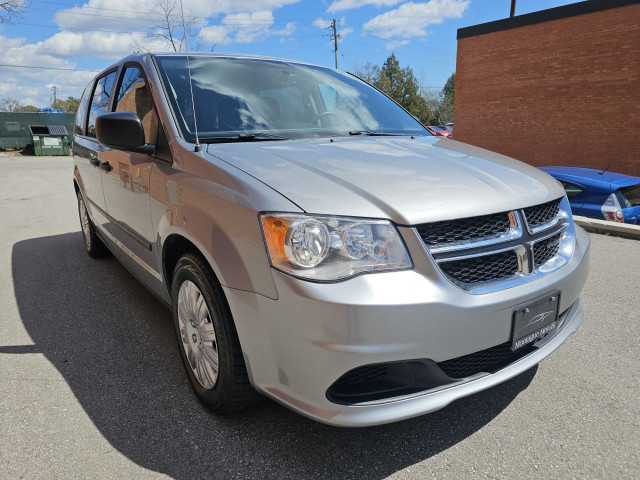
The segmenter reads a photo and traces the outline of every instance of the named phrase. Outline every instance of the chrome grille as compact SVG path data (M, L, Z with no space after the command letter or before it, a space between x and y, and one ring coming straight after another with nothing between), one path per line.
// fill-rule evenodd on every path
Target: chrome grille
M562 232L537 242L533 245L533 254L535 265L539 266L544 264L556 255L559 249L562 236Z
M533 229L548 223L558 216L560 199L523 209L529 228Z
M549 272L549 268L538 272L539 267L558 255L562 260L552 265L554 270L568 261L575 243L575 231L570 217L568 200L564 198L513 211L456 220L435 222L416 226L416 231L440 269L453 283L472 293L483 293L513 286Z
M425 244L431 246L461 242L506 234L510 226L508 212L494 214L449 221L443 221L420 225L416 227L419 234Z
M463 283L475 283L501 279L512 276L518 271L518 263L515 251L511 250L494 254L475 257L445 262L441 263L440 266L444 273L456 280Z

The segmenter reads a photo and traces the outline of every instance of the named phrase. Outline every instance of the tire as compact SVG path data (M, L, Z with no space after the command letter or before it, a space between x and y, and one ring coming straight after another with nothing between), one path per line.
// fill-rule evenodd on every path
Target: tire
M238 413L256 401L260 397L250 384L242 352L233 319L221 287L209 265L198 255L188 253L181 257L174 270L171 292L173 317L178 349L193 391L202 404L214 412L222 414L233 414ZM216 363L212 360L215 356L218 370L214 372Z
M89 216L86 205L81 193L77 193L78 208L81 230L86 250L89 256L93 258L98 258L106 256L110 254L110 252L104 243L98 236L94 225Z

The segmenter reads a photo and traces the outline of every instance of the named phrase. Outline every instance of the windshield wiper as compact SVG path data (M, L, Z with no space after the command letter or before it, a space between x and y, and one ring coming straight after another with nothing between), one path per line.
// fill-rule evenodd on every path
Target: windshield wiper
M409 134L395 133L379 132L368 130L353 130L348 132L349 135L355 135L378 136L413 136Z
M245 142L272 141L287 140L291 138L274 134L262 133L245 133L231 136L223 136L201 137L199 140L203 143L224 143Z

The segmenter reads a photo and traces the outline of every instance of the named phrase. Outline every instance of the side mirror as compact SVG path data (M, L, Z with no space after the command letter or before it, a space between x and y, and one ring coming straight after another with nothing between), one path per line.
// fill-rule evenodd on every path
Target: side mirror
M113 112L100 115L96 118L96 132L98 141L105 146L123 150L141 153L151 154L155 153L155 145L145 143L144 129L141 120L135 113L123 111L124 112Z

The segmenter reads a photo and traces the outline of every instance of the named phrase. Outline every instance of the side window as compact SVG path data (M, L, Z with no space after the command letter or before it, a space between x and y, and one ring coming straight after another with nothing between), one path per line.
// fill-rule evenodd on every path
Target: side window
M153 106L153 102L148 88L143 75L139 68L135 67L127 67L123 72L116 99L116 106L115 111L128 111L137 114L141 121L144 128L146 142L155 144L158 132L158 118Z
M97 81L91 101L91 104L89 114L89 118L86 135L94 138L96 137L95 124L96 119L99 115L107 112L116 76L116 72L114 71L102 77Z
M76 115L74 130L74 134L79 135L83 135L86 117L87 107L88 105L90 92L93 85L93 80L85 89L83 93L81 98Z
M577 196L581 194L584 190L583 188L577 185L568 182L562 181L561 182L565 190L568 198L570 199Z

